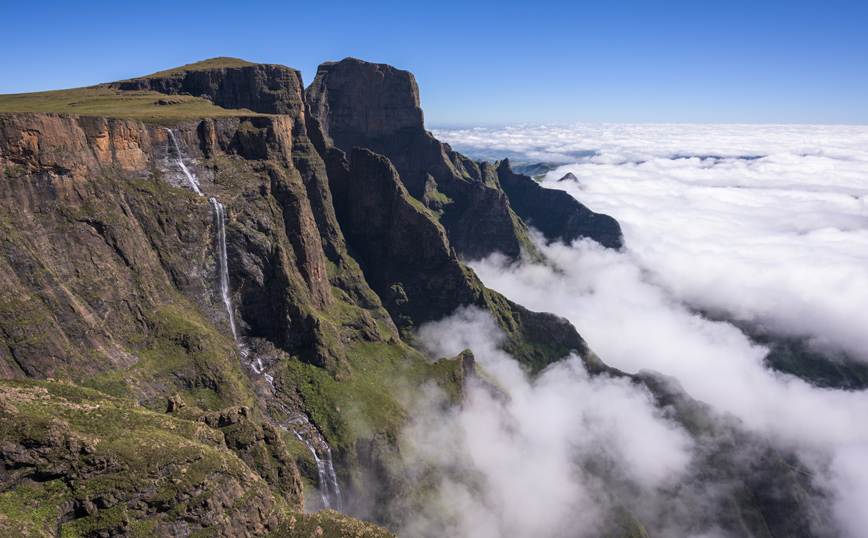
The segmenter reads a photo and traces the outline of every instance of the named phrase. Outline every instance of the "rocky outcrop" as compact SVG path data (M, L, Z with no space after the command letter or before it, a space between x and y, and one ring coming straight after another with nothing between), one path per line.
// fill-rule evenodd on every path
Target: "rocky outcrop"
M502 189L510 198L514 210L525 222L541 231L548 240L557 240L569 243L580 238L590 238L608 248L619 249L623 246L623 237L618 221L607 215L594 213L566 192L542 187L530 177L513 173L507 158L497 164L497 173Z
M276 530L269 534L267 538L282 538L300 536L307 536L327 538L361 537L368 538L395 538L395 535L383 528L375 525L345 516L334 510L323 510L313 514L294 514L284 520Z
M328 140L349 156L354 147L367 148L390 159L409 194L437 214L453 246L460 255L470 258L480 258L498 250L513 258L534 250L525 226L510 210L509 201L499 189L492 169L453 152L424 129L422 110L419 105L419 92L413 75L386 65L369 63L349 58L340 62L321 64L315 79L305 92L312 114L317 117Z
M0 380L0 406L3 414L0 429L0 489L12 493L3 500L20 503L15 522L4 516L0 522L4 535L52 535L117 536L143 535L163 537L185 536L198 531L229 537L260 536L276 528L284 513L301 509L300 482L293 462L284 458L288 487L268 487L270 477L259 472L227 450L227 440L237 439L229 425L221 424L225 433L199 422L148 412L130 401L110 398L101 393L60 383ZM286 453L281 441L273 436L262 439L264 453Z
M184 69L164 75L158 75L113 83L109 85L124 91L154 91L170 95L186 93L194 96L207 98L217 105L229 109L245 109L260 113L271 114L297 115L303 112L303 87L300 73L296 70L282 65L262 64L253 64L236 67L203 68L194 64Z
M389 160L366 149L355 148L348 163L340 150L332 149L328 157L329 178L339 219L349 245L373 290L382 298L384 305L407 338L412 338L410 330L426 322L441 319L463 306L476 306L491 313L510 338L507 347L520 360L538 369L572 351L585 355L588 347L569 323L550 314L540 314L529 311L484 286L472 270L461 263L444 228L430 210L410 196Z
M321 64L315 79L305 92L312 114L318 118L329 142L349 155L354 147L362 147L385 156L392 162L409 194L437 215L457 253L468 258L480 258L496 251L514 258L524 255L536 257L535 249L528 237L525 221L531 222L551 239L559 238L570 241L578 237L589 237L610 248L618 248L622 245L619 225L610 217L593 213L564 193L546 192L528 178L538 190L529 187L517 176L504 174L487 163L470 160L434 138L424 128L422 111L419 106L419 91L412 74L386 65L369 63L349 58L340 62Z

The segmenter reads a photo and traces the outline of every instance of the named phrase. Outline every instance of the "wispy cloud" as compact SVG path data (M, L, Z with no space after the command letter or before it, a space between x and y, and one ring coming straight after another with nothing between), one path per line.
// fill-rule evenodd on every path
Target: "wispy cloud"
M868 478L862 469L868 458L868 393L820 389L791 376L770 371L762 362L767 350L754 344L734 326L697 316L695 308L724 313L726 317L763 325L767 330L809 338L818 351L843 351L855 359L868 361L868 197L868 127L778 126L581 125L577 126L535 126L498 130L436 132L459 149L525 151L529 158L594 151L548 174L543 185L568 191L593 210L613 215L622 223L628 247L622 253L603 249L591 242L541 245L548 265L512 264L497 256L471 264L487 285L534 310L550 311L569 318L605 362L632 373L647 367L678 378L690 395L740 419L752 431L798 453L818 481L835 491L838 524L849 536L858 536L868 524L868 515L854 507L868 505ZM570 171L579 181L556 181Z
M452 532L461 536L521 537L542 536L597 536L603 533L607 519L619 505L615 498L615 484L604 484L600 477L585 469L591 465L616 470L617 480L653 497L661 489L679 482L691 462L692 440L677 424L666 419L654 405L649 392L625 379L589 378L579 357L567 357L531 380L515 361L496 347L502 335L487 313L474 309L461 309L449 318L420 327L419 338L434 356L453 356L468 347L474 350L480 372L498 388L471 382L459 411L427 408L404 433L405 458L414 458L412 464L455 468L462 461L469 462L457 472L444 474L436 485L438 494L427 510L441 517L417 518L411 527L414 533L436 536L443 532L443 521L455 521Z

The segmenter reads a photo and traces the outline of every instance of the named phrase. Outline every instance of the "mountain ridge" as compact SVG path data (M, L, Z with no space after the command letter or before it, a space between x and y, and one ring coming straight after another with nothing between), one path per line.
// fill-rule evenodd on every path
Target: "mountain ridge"
M409 513L395 500L423 504L426 492L413 489L410 479L391 472L400 462L399 435L410 409L397 395L433 382L449 397L443 405L458 405L474 370L472 354L435 362L415 348L413 329L468 305L487 311L507 336L502 346L533 372L575 351L593 375L626 376L597 359L571 323L552 315L531 312L484 285L460 260L500 250L510 257L537 257L525 220L556 204L543 230L548 239L586 236L618 249L623 244L618 223L565 198L552 199L528 177L512 174L507 160L496 167L464 158L425 132L413 75L356 59L324 64L319 77L306 90L296 69L258 64L228 65L220 59L105 86L117 97L159 94L154 110L180 106L168 102L188 96L234 113L216 117L152 117L145 123L133 119L33 113L0 113L0 228L3 250L0 295L0 375L13 379L0 402L16 433L4 437L1 486L26 528L46 534L133 535L146 529L168 537L182 532L171 526L148 526L154 511L138 512L137 497L76 489L80 469L92 466L89 451L72 450L82 410L65 405L72 395L95 406L104 393L152 418L166 413L189 422L232 449L240 473L265 487L253 496L271 504L232 523L255 535L288 533L317 478L317 464L300 438L307 423L319 430L334 452L338 476L350 499L363 502L372 480L380 484L373 507L349 506L350 511L399 529ZM204 478L188 490L167 492L165 501L185 508L156 510L203 532L226 532L227 524L196 508L219 492ZM231 304L241 338L235 342L218 285L217 225L209 196L226 206L225 235ZM16 397L37 389L48 391L45 405L61 410L61 424L33 430L20 417ZM59 507L47 516L26 509L20 487L50 483ZM353 81L379 123L376 131L357 132L359 105L336 98L342 84ZM699 416L686 395L675 397L640 376L632 377L688 417ZM644 526L633 516L612 519L618 535L644 535ZM58 378L101 391L80 393L30 379ZM321 511L337 534L356 524ZM765 520L754 501L737 505L750 519ZM145 492L152 474L124 486L124 492ZM403 119L393 126L386 110L396 102ZM28 412L42 416L47 408L31 397ZM190 191L188 169L196 178L205 197ZM149 444L161 437L160 429L141 433ZM56 459L73 463L46 475ZM508 188L524 197L513 210ZM170 152L169 126L181 155ZM747 485L743 470L736 468L733 480ZM15 106L0 98L0 111ZM132 452L125 466L139 461Z

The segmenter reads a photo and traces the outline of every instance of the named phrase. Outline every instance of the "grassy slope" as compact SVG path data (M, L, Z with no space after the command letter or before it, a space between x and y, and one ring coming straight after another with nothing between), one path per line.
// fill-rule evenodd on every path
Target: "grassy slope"
M180 95L170 96L151 91L123 91L110 88L103 84L91 87L21 94L0 95L0 113L51 113L133 119L146 123L162 125L170 125L189 120L200 120L206 118L249 116L260 115L245 109L231 110L213 105L210 101L197 97ZM172 104L160 105L161 100Z
M245 109L232 110L214 106L210 101L197 97L180 95L170 96L150 91L123 91L111 88L106 83L89 87L30 93L0 95L0 113L58 113L133 119L147 123L170 125L182 121L221 117L254 116L258 114ZM219 57L148 75L141 78L154 78L179 76L189 71L250 66L257 64L234 58ZM160 100L173 103L166 105L159 105Z
M1 380L0 385L0 405L4 419L0 423L0 432L5 446L27 446L36 457L19 457L19 464L3 477L14 488L0 494L0 531L40 534L39 529L59 529L63 536L89 535L100 531L128 526L134 535L145 535L163 515L171 517L181 515L220 493L221 488L241 485L255 494L270 497L275 515L291 508L271 495L265 482L244 463L223 447L223 434L196 421L183 420L145 410L132 400L112 398L100 392L64 384L30 380ZM89 515L64 524L60 519L63 503L86 504L93 501L102 509L92 509ZM246 495L237 499L232 509L218 517L221 523L234 518L238 509L245 509L253 498ZM149 508L134 500L136 492L143 493Z
M244 67L258 65L255 63L229 57L218 57L202 61L155 73L141 78L160 78L184 74L189 71L205 70L212 69Z

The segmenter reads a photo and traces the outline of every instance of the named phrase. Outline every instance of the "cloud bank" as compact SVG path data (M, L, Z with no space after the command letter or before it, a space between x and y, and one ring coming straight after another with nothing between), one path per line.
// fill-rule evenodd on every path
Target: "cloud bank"
M836 532L859 537L868 526L868 515L856 507L868 505L868 480L863 467L868 458L868 393L816 388L799 379L769 370L762 362L767 350L754 344L736 327L696 315L695 308L725 313L728 318L749 321L780 333L810 338L815 348L868 361L868 204L868 127L812 126L731 126L582 125L435 132L458 149L523 151L529 160L574 160L547 175L543 186L567 190L593 210L610 214L622 223L628 248L621 252L608 251L591 242L540 245L548 264L511 264L498 255L471 264L486 284L529 308L567 316L606 363L631 373L648 368L676 377L692 396L738 418L751 431L798 455L818 483L833 492ZM648 415L661 429L653 436L671 463L667 474L686 472L690 441L668 434L651 407L626 390L617 397L607 397ZM572 390L559 391L546 385L546 373L523 390L551 393L553 408L590 409L568 398L576 391L590 396L600 389L558 370L558 379L570 379ZM630 480L650 490L662 487L654 471L632 467ZM546 414L512 410L513 431L523 431L525 418ZM619 461L632 461L629 437L616 442ZM577 438L617 438L618 434L588 430ZM503 446L494 436L477 440L483 446ZM556 181L570 171L579 181ZM459 333L454 326L440 338ZM619 420L607 420L617 432ZM554 430L572 429L560 422Z
M419 338L433 356L454 356L467 347L475 351L477 366L496 387L472 381L460 410L425 409L411 428L404 432L406 454L416 454L413 464L452 467L463 461L459 472L446 474L437 485L438 494L425 517L417 519L408 530L411 535L441 536L443 520L455 522L450 534L469 537L598 536L609 530L606 526L620 507L616 483L656 498L657 492L679 482L691 463L692 439L675 423L665 418L652 402L651 394L626 379L589 378L579 357L569 356L531 380L514 360L496 347L503 336L488 314L475 309L461 309L449 318L420 327ZM599 474L587 470L592 465L604 467L614 474L605 485Z

